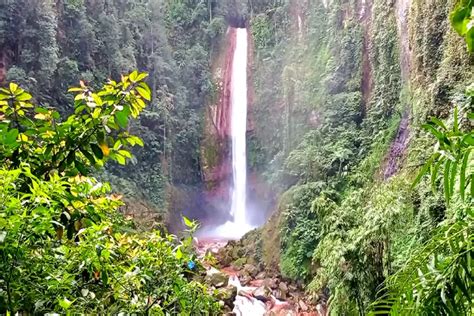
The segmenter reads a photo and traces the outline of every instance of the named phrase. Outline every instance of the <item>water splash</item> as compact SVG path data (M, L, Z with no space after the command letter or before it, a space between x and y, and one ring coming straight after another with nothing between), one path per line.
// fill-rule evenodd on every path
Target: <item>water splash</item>
M265 304L249 295L245 296L240 294L238 294L234 302L234 307L233 312L238 316L252 315L255 316L263 316L266 312L266 308ZM246 287L242 286L237 276L231 276L229 280L229 285L232 285L236 287L238 293L242 293L244 292L251 293L257 288L253 287Z

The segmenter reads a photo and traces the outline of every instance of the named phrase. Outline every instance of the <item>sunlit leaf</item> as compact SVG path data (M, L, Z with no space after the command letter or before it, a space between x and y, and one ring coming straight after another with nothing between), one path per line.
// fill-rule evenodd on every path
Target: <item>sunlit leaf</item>
M181 247L178 247L175 253L175 256L177 260L178 260L182 259L183 255L182 250L181 252Z
M474 51L474 27L471 27L467 32L465 36L466 43L468 47L468 50L472 52Z
M47 115L40 113L39 113L35 115L34 118L40 120L46 120L48 119Z
M136 89L137 91L145 100L150 101L151 101L151 93L148 87L148 89L147 89L142 86L137 86Z
M129 77L130 81L135 82L137 81L138 75L138 71L134 70L136 71L134 71L131 73L130 73Z
M32 97L29 93L25 92L24 92L14 98L18 101L27 101L31 99Z
M124 165L126 164L126 158L123 156L119 154L116 154L115 157L116 160L119 164Z
M182 216L183 218L184 224L189 228L193 227L194 225L193 221L192 221L188 218L186 216Z
M12 82L9 85L10 92L14 94L15 94L16 91L17 93L18 85L16 83Z
M62 308L66 310L69 309L73 302L74 301L71 301L66 298L61 298L63 299L58 299L59 303L59 304Z
M461 6L458 6L450 15L451 24L458 34L463 35L466 33L467 29L467 25L469 21L470 13L470 8Z

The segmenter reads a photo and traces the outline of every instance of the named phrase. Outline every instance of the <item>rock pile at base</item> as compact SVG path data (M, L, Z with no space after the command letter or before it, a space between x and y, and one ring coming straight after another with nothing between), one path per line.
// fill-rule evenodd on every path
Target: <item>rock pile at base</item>
M220 241L219 246L211 245L201 245L197 247L202 253L210 252L216 257L218 268L209 267L206 273L205 280L211 287L217 291L217 296L223 308L224 315L240 315L239 312L235 313L234 303L241 304L240 300L259 301L260 306L265 306L266 312L258 315L286 316L299 315L314 316L325 315L325 305L321 303L313 298L309 298L305 294L302 282L292 282L281 277L277 271L270 271L252 257L240 257L244 254L241 248L235 246L235 242L229 242L225 248Z

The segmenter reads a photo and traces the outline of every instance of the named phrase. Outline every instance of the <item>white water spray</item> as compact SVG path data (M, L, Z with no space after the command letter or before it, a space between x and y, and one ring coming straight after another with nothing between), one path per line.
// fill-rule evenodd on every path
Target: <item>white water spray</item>
M239 27L236 31L236 43L233 60L231 86L231 123L232 145L233 186L232 191L232 201L231 214L234 218L233 222L238 225L247 225L246 214L246 178L247 174L246 155L247 106L247 29Z
M231 82L231 119L232 153L233 180L232 193L232 200L230 214L233 219L214 229L210 234L215 236L232 239L237 239L253 228L249 223L246 212L247 167L246 158L247 105L247 55L248 53L247 28L237 28L236 31L235 49L233 55Z

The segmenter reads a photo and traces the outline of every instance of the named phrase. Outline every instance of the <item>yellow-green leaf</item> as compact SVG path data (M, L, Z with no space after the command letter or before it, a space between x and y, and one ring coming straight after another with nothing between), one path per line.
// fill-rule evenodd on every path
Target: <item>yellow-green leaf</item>
M146 88L145 89L144 85L139 85L141 86L136 87L137 92L146 100L149 101L151 101L151 92L147 85L145 83Z
M16 83L12 82L9 85L10 92L14 94L17 90L18 89L18 85Z

